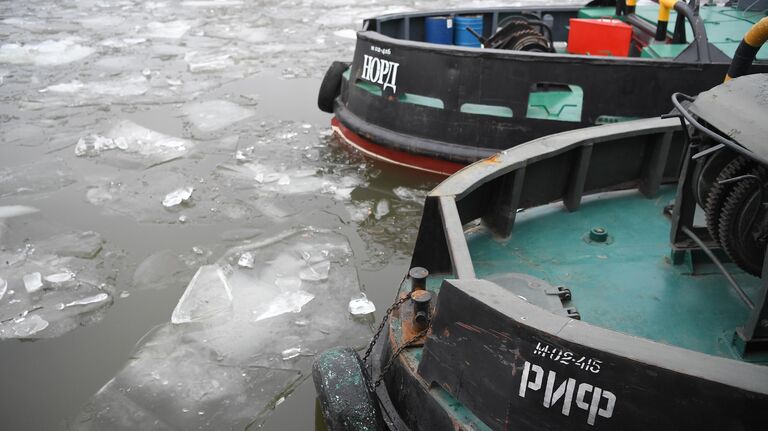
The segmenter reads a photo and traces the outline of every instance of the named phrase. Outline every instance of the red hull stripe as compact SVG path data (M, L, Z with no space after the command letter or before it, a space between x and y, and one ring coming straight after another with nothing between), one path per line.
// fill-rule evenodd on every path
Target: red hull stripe
M383 147L372 142L355 133L340 123L335 116L331 121L332 130L349 145L355 148L370 157L386 162L415 169L447 176L456 172L465 166L461 164L447 161L408 153Z

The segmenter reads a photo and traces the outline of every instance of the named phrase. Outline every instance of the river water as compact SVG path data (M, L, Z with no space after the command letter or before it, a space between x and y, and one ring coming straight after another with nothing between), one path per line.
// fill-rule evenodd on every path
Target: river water
M96 429L314 429L314 391L309 373L313 354L337 344L364 346L392 298L409 261L425 194L439 179L368 161L334 140L329 133L329 116L315 108L318 85L331 61L351 59L355 33L364 17L391 11L495 5L488 3L378 1L366 6L350 0L256 1L237 0L79 1L28 0L0 2L0 329L0 427L11 430ZM373 315L353 316L347 307L364 292L378 309Z

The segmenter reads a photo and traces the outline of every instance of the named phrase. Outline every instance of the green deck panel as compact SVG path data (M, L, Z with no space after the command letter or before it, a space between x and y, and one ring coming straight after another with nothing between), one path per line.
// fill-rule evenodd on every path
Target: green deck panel
M460 112L480 115L493 116L507 118L513 118L513 113L512 109L506 106L490 105L481 104L463 103L460 108Z
M768 16L768 11L743 11L736 8L728 8L721 11L721 14L728 17L732 17L738 19L748 21L752 23L756 23L762 19L763 17Z
M687 48L689 44L652 44L643 48L641 55L644 58L674 58Z
M348 80L349 80L351 73L351 66L344 71L342 75L343 79Z
M558 204L519 213L512 239L505 242L496 240L484 229L469 235L469 248L478 278L506 272L522 272L541 278L554 285L564 285L573 291L573 302L585 322L621 332L705 353L726 357L739 357L729 345L735 329L745 323L749 312L720 273L711 265L700 266L697 275L686 274L686 265L670 265L669 221L662 213L662 208L674 198L675 189L664 188L658 199L649 200L636 193L620 195L604 195L584 203L578 211L569 213ZM760 280L741 271L732 264L727 263L735 278L755 301ZM588 244L582 238L592 227L605 227L614 241L609 245Z
M573 85L569 85L570 91L533 91L529 93L529 97L526 116L528 118L575 122L581 121L582 106L583 98L583 91L579 86Z
M714 45L722 51L727 55L732 58L740 42L727 42L715 43ZM764 44L762 48L761 48L756 55L756 60L768 60L768 44Z
M586 7L579 9L577 17L579 18L590 19L611 18L615 18L615 7Z

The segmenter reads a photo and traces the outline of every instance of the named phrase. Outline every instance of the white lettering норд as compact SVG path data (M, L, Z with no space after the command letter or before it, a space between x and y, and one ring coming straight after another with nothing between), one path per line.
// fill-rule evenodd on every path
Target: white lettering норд
M385 90L390 87L393 92L396 92L396 86L397 74L399 63L394 62L367 55L364 55L363 64L362 78L370 82L383 86L382 89Z

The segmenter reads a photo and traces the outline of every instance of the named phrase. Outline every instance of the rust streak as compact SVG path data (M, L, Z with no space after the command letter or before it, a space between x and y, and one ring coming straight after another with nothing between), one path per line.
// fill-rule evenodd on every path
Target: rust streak
M476 333L481 334L483 331L479 328L476 327L472 325L461 322L456 322L457 325L463 328Z

